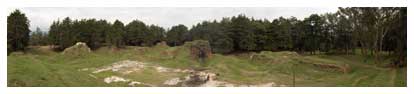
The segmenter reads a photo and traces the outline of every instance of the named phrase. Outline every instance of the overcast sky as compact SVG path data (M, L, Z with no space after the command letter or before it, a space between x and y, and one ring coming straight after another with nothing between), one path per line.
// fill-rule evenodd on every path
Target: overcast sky
M199 22L206 20L219 20L224 17L229 17L234 16L240 14L244 14L249 17L253 17L256 19L263 19L265 18L271 20L277 18L281 16L285 17L289 17L293 16L301 19L315 13L319 14L338 11L336 7L314 8L303 7L303 8L268 7L258 8L249 7L243 8L225 8L227 7L219 8L192 8L188 7L178 8L169 7L155 8L116 8L112 7L104 8L95 7L73 8L38 8L31 7L29 8L17 8L26 14L30 21L30 28L33 32L36 27L40 27L44 31L48 30L51 23L55 20L62 19L66 17L69 17L73 19L91 18L102 19L112 22L117 19L121 21L126 24L135 19L141 20L147 24L155 24L167 28L179 24L183 24L189 27ZM10 8L9 13L14 10Z

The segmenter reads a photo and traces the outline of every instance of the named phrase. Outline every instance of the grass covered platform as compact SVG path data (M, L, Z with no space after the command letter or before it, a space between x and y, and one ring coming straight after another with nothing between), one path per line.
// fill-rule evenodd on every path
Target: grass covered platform
M7 59L8 86L129 86L127 82L107 83L104 82L105 78L113 76L122 77L132 80L149 84L141 84L136 86L161 86L166 80L177 77L182 77L187 74L183 73L157 72L157 67L150 67L127 74L123 74L118 72L108 71L96 73L92 73L96 69L111 65L118 61L129 60L142 62L149 66L156 66L174 69L204 69L219 74L218 80L230 83L244 85L252 85L272 82L279 86L293 86L293 74L295 74L295 86L343 86L347 87L356 86L378 86L382 87L397 86L406 86L406 68L395 69L378 67L373 64L372 58L367 58L360 55L301 55L294 52L285 51L279 52L271 52L267 51L226 55L214 54L203 63L200 63L190 57L190 49L184 46L171 47L158 45L153 47L127 47L123 49L102 48L88 53L82 53L82 56L76 56L55 52L47 47L31 47L26 53L16 52L10 54Z

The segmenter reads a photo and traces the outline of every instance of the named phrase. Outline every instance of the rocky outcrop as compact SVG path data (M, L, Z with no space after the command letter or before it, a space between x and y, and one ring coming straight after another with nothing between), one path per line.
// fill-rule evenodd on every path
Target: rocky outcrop
M99 73L104 71L108 71L119 72L123 74L129 74L129 73L143 69L145 66L145 64L141 62L129 60L122 60L124 61L120 61L112 64L113 65L102 67L103 68L99 68L92 72L93 73Z
M114 75L104 78L104 82L108 84L115 83L125 83L129 85L127 86L174 86L195 87L234 87L238 86L243 87L265 87L278 86L273 82L254 85L250 85L236 84L224 81L219 80L219 75L220 74L211 72L208 70L204 70L184 69L180 69L164 67L156 65L152 65L137 61L129 60L122 60L124 61L119 61L109 65L99 68L88 68L78 70L80 71L88 71L93 70L91 71L93 74L100 73L105 71L109 71L121 73L123 75L116 76ZM121 76L130 75L134 75L133 71L134 72L139 71L144 69L146 68L154 69L154 70L160 73L180 73L187 74L183 77L173 77L164 81L163 83L159 84L150 83L144 82L140 82L136 80L132 79L124 78ZM93 77L97 79L96 77L92 75Z
M188 75L183 78L173 78L165 81L164 84L164 85L173 86L188 86L192 87L205 86L204 84L205 84L210 81L215 81L218 75L215 73L200 71L191 71L189 75Z

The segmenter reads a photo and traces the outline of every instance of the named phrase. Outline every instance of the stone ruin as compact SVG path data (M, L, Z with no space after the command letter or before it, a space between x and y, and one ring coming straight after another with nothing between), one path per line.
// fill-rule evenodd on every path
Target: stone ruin
M185 82L184 80L183 86L199 86L204 84L208 82L209 81L211 81L216 80L216 79L218 75L218 74L208 72L204 72L201 71L197 72L191 72L189 76L185 77Z

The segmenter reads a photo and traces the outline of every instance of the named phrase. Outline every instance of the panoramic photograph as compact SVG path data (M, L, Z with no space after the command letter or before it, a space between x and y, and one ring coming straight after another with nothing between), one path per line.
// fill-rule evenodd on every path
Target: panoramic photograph
M9 8L7 19L7 87L13 87L407 87L407 7L401 7L23 7L21 8Z

